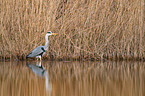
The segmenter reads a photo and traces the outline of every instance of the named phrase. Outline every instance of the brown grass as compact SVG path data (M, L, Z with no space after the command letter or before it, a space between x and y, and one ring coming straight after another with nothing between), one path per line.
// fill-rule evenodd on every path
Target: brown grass
M44 45L45 43L44 35L48 30L59 33L59 36L50 37L49 49L47 53L44 57L48 59L66 60L71 59L88 59L92 60L109 59L113 60L120 59L145 59L145 38L144 25L145 21L144 17L145 11L144 4L144 0L90 0L55 0L21 0L2 0L0 3L1 7L0 16L0 30L0 55L1 59L9 58L12 59L25 59L25 56L35 48L40 45Z

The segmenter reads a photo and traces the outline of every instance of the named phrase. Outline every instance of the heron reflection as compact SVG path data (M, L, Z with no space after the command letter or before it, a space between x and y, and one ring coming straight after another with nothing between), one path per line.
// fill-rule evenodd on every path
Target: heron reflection
M38 76L43 77L45 77L45 79L46 91L51 91L51 84L49 82L49 75L47 70L42 66L41 62L34 64L30 63L32 62L27 63L29 62L26 63L27 67L29 67L32 71L34 73Z

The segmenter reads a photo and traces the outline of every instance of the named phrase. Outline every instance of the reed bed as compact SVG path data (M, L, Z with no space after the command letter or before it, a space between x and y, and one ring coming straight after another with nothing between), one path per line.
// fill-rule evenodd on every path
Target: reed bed
M91 60L98 60L107 59L112 60L125 59L130 60L134 59L139 60L145 60L145 29L144 25L145 21L144 16L144 0L1 0L0 3L1 7L0 16L0 30L0 59L25 59L25 56L35 48L40 45L44 45L45 43L44 34L50 30L59 34L58 36L49 37L50 41L48 53L43 58L54 60L82 60L86 59Z
M68 63L60 62L44 62L42 63L48 72L49 74L49 83L51 84L52 90L48 92L45 89L45 79L36 75L27 67L26 66L24 61L22 66L22 62L17 63L15 62L8 64L10 62L7 62L7 64L0 65L0 95L3 96L69 96L97 96L95 95L102 96L144 96L145 94L144 87L145 89L145 70L144 72L145 64L142 62L66 62Z

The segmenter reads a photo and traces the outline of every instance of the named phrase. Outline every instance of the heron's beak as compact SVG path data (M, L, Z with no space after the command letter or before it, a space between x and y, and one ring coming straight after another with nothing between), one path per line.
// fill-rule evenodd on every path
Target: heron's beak
M57 35L59 33L52 33L52 35Z

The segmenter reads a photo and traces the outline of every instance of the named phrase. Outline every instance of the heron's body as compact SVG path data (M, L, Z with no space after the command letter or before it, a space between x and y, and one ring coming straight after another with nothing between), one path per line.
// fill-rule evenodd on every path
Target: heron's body
M45 54L46 50L45 51L44 46L38 46L38 47L34 49L31 53L26 56L26 58L33 57L40 58L41 60L41 57Z
M32 51L31 53L26 56L26 59L30 57L33 57L40 58L41 61L41 58L45 53L48 49L49 42L48 37L48 36L52 35L56 35L56 33L51 33L51 31L49 32L47 32L46 36L45 34L45 39L46 41L45 46L39 46Z

